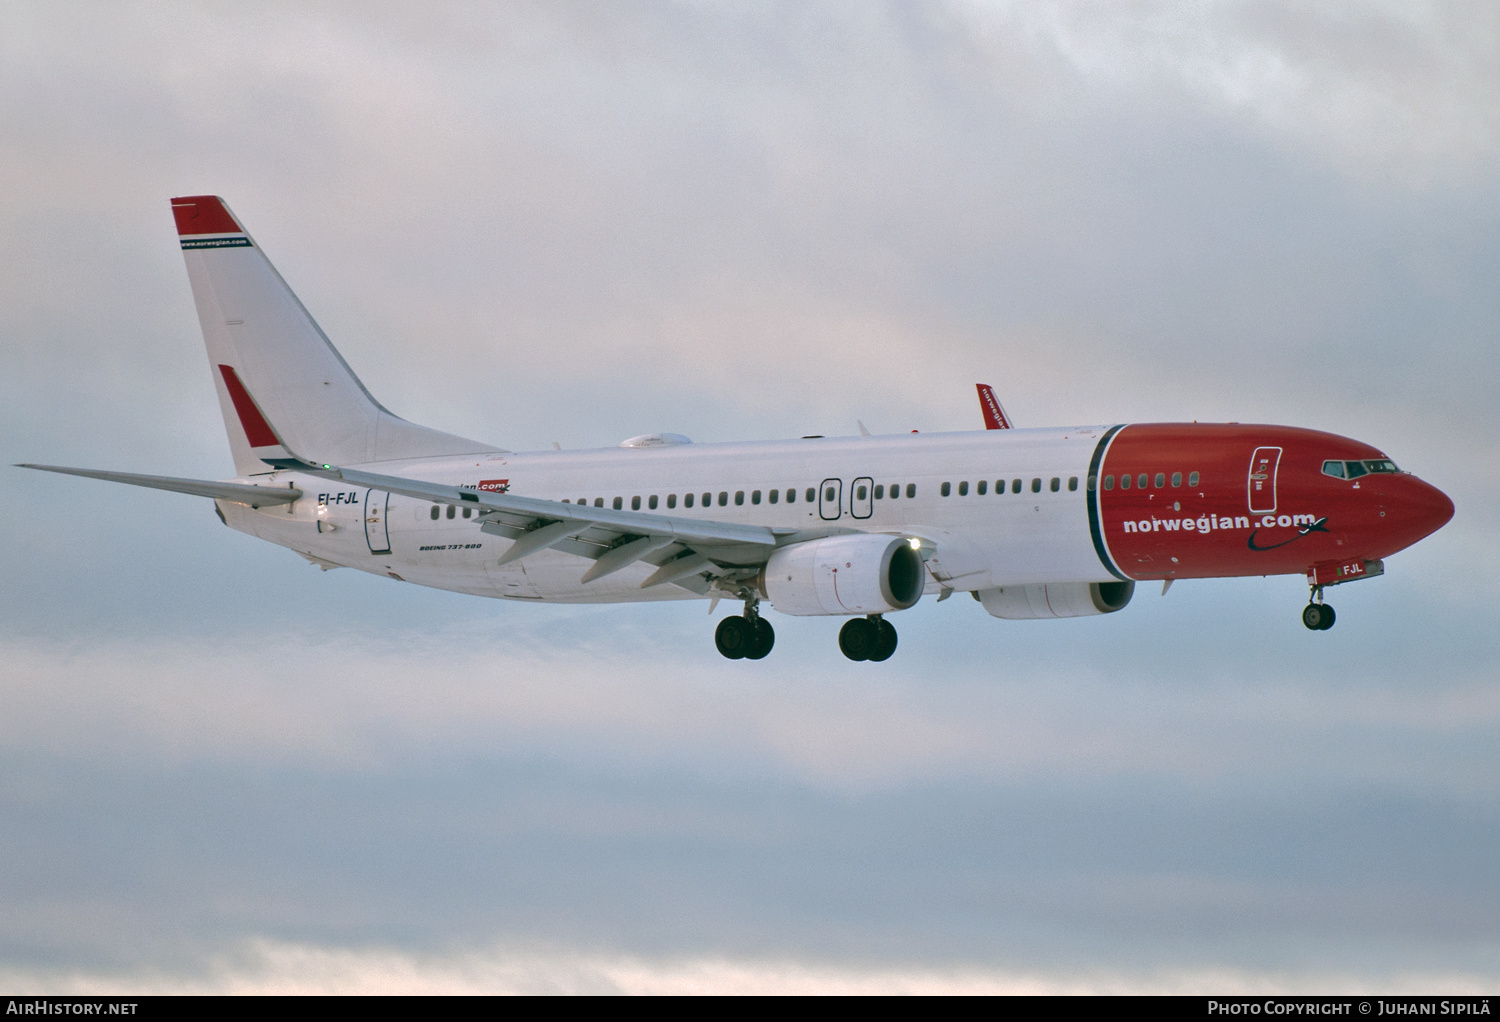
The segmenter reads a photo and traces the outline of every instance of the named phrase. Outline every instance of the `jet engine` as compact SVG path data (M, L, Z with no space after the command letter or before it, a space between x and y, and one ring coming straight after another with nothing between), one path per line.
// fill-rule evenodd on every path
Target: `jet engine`
M979 590L974 594L990 615L1003 619L1039 619L1087 616L1117 612L1131 601L1135 584L1132 580L1102 583L1071 582L1009 586Z
M771 556L762 575L762 593L779 612L797 616L824 615L879 614L910 608L920 599L925 583L925 566L919 553L907 539L875 534L857 534L808 541L777 549Z

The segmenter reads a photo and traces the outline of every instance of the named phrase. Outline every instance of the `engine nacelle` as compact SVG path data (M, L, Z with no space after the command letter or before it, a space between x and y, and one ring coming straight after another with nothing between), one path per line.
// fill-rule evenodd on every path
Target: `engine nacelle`
M807 541L778 549L771 555L763 574L762 592L778 612L799 616L820 615L881 614L906 609L918 602L925 584L925 564L908 540L887 535L858 534Z
M1078 582L1020 585L980 590L975 594L988 613L1001 619L1041 619L1074 617L1113 613L1125 607L1131 601L1135 583L1131 581L1101 583L1086 583Z

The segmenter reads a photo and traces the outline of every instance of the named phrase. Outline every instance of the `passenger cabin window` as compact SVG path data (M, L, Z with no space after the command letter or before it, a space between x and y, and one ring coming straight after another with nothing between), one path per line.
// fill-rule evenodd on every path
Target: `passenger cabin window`
M813 487L807 487L804 496L805 501L811 503L816 499L816 489Z
M744 491L736 491L734 498L734 502L736 506L743 506L745 499L745 495ZM723 502L722 497L721 499L721 505Z
M754 490L751 494L751 503L758 506L761 502L761 490Z
M1103 487L1106 491L1113 490L1115 483L1115 477L1111 474L1109 474L1104 477Z
M1078 487L1078 477L1074 476L1069 478L1068 483L1068 490L1072 492L1076 491Z
M1188 486L1196 487L1199 483L1200 476L1199 472L1195 471L1189 474L1188 481Z
M1132 477L1127 474L1123 474L1120 478L1120 488L1123 490L1127 490L1131 488L1132 482Z
M666 505L670 509L675 509L677 502L677 495L674 493L668 495Z
M958 492L960 496L967 496L969 487L967 481L963 481L959 483Z
M1174 487L1180 487L1182 484L1182 474L1180 471L1172 473L1171 484Z
M618 510L622 510L622 498L618 496L613 498L612 505L613 509Z
M940 487L940 496L946 497L950 495L951 489L951 483L944 481Z
M473 512L471 508L465 507L462 512L462 517L466 519L471 518Z
M1041 484L1042 482L1040 478L1033 478L1031 482L1031 492L1036 493L1041 492Z
M430 517L433 520L438 520L441 514L440 507L435 505L431 508Z
M833 503L837 498L837 490L832 486L825 488L824 499L826 502Z
M712 504L712 496L711 492L704 492L701 497L703 507L710 507Z
M1161 488L1165 486L1166 481L1166 477L1164 473L1156 473L1153 482L1153 486L1156 488Z
M916 484L906 484L905 495L908 499L916 497Z
M638 495L632 496L631 505L632 510L640 510L641 504L641 497Z
M862 484L856 488L856 499L862 501L866 499L868 491L867 486Z
M981 496L986 494L988 484L986 480L980 480L976 485L976 494Z
M1137 488L1146 488L1148 484L1148 475L1145 473L1139 473L1137 480Z
M658 507L658 496L653 494L649 497L648 504L648 508L653 510Z
M883 499L885 495L884 490L884 484L876 484L874 488L874 499Z
M594 501L594 507L603 507L603 497L596 497Z
M1060 477L1052 477L1050 481L1050 491L1055 493L1060 491Z
M728 502L728 491L720 491L718 499L718 504L722 507L727 506ZM741 502L742 500L742 494L741 496Z
M446 517L449 519L454 519L456 514L456 508L450 504L446 511Z
M771 489L768 494L769 501L772 505L778 503L780 491L777 489Z
M1013 479L1011 487L1011 492L1014 494L1018 494L1022 492L1023 482L1021 479Z
M795 488L788 488L786 491L786 503L795 503L797 498L797 492Z
M684 494L684 508L691 508L694 506L695 498L695 494L691 493Z

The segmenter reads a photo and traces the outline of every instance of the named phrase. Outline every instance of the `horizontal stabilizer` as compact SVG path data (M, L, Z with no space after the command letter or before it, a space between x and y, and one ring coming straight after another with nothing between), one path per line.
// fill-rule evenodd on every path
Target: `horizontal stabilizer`
M302 491L293 487L279 488L250 484L168 477L33 464L19 464L20 467L116 482L207 497L257 507L293 503L304 495Z

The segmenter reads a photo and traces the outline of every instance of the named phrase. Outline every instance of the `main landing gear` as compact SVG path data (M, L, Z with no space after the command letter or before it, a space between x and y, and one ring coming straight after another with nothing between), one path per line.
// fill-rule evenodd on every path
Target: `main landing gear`
M1302 621L1309 630L1328 630L1335 624L1336 614L1333 607L1322 602L1323 598L1323 591L1321 586L1315 588L1310 596L1310 602L1304 609L1302 613Z
M879 615L871 615L865 618L852 618L842 628L839 635L839 646L845 656L854 661L885 661L896 651L898 639L895 628Z
M745 601L743 616L729 617L721 621L716 631L715 642L720 653L727 658L759 660L767 656L773 647L775 639L774 629L769 622L758 615L758 600L751 598Z

